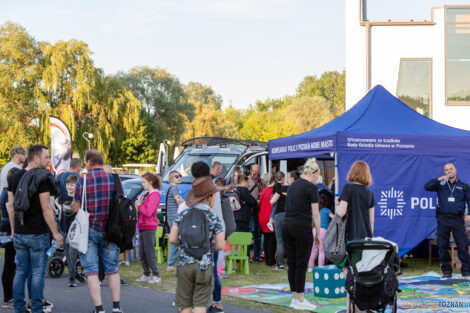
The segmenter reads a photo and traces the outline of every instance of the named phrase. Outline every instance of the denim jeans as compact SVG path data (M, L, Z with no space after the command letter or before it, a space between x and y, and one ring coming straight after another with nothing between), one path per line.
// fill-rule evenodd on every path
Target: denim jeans
M213 298L213 302L216 303L220 303L221 301L221 291L222 287L220 278L218 274L217 267L219 252L220 251L214 251L213 256L213 267L214 283Z
M117 245L104 239L104 233L100 233L90 227L89 231L88 244L87 252L84 254L80 253L80 260L85 272L85 276L89 276L98 275L99 266L98 265L99 260L103 262L104 271L106 275L118 274L119 253L119 249Z
M285 214L285 212L283 212L275 215L274 220L274 224L276 239L277 245L276 249L277 261L278 265L283 265L285 254L283 238L282 234L283 222Z
M176 245L170 244L170 246L167 258L168 260L168 266L175 266L176 259L179 251L179 247ZM168 224L170 228L170 230L173 225L174 221L168 221Z
M252 217L250 223L250 229L252 233L253 237L253 250L254 258L260 258L261 253L262 239L262 234L260 231L258 221L255 217Z
M67 259L68 269L70 278L76 278L77 274L77 268L76 270L77 263L77 259L79 255L79 251L78 250L71 247L68 243L64 243L64 251L66 255Z
M33 235L21 234L15 234L14 239L14 246L16 250L17 266L13 287L13 295L14 299L15 313L24 313L26 308L25 295L25 284L27 279L31 274L31 292L30 296L32 301L32 313L39 313L43 312L43 295L45 275L48 257L46 253L50 245L50 234Z

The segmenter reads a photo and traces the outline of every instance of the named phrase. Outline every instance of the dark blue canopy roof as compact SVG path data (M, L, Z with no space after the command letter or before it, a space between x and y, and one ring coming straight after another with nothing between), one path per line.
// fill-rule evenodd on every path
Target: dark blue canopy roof
M359 152L399 154L436 155L453 155L470 154L470 131L455 128L439 123L416 112L391 94L383 86L377 85L368 94L349 110L339 117L316 129L294 136L270 140L268 145L270 158L277 159L304 158L336 151L343 152Z

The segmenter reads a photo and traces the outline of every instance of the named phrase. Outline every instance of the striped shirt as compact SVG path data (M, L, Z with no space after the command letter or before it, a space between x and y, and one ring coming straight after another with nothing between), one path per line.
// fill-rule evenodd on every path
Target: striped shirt
M169 189L167 191L167 195L166 199L168 200L168 203L166 203L167 213L167 219L169 224L172 225L175 220L177 217L178 205L175 199L175 196L180 195L180 192L177 186L170 185Z
M97 168L90 170L86 176L86 201L85 206L89 214L89 226L100 233L104 233L110 205L114 197L115 193L114 178L111 174L107 173L101 168ZM81 176L77 182L74 198L77 202L81 202L83 186L83 176Z

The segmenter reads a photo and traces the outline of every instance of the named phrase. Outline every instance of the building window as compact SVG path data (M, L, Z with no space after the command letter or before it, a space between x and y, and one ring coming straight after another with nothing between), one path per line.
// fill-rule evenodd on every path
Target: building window
M446 104L451 105L470 105L470 7L446 7Z
M401 59L398 82L397 93L397 97L417 112L426 116L431 117L432 111L432 59Z

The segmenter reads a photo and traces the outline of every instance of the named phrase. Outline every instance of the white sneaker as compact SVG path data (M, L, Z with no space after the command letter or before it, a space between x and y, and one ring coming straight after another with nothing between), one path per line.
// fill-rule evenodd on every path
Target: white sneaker
M160 284L161 282L161 278L157 276L152 276L154 277L150 277L152 278L148 280L149 285L150 284L154 284L155 283Z
M309 267L308 270L309 273L312 273L313 272L313 268L311 267Z
M303 302L297 301L293 308L298 310L313 311L317 309L317 306L313 304L312 304L307 300L305 298Z
M146 276L144 275L139 278L135 279L135 282L148 282L151 278L150 276Z
M295 307L298 302L298 300L293 298L290 305L288 306L291 308L295 308Z

